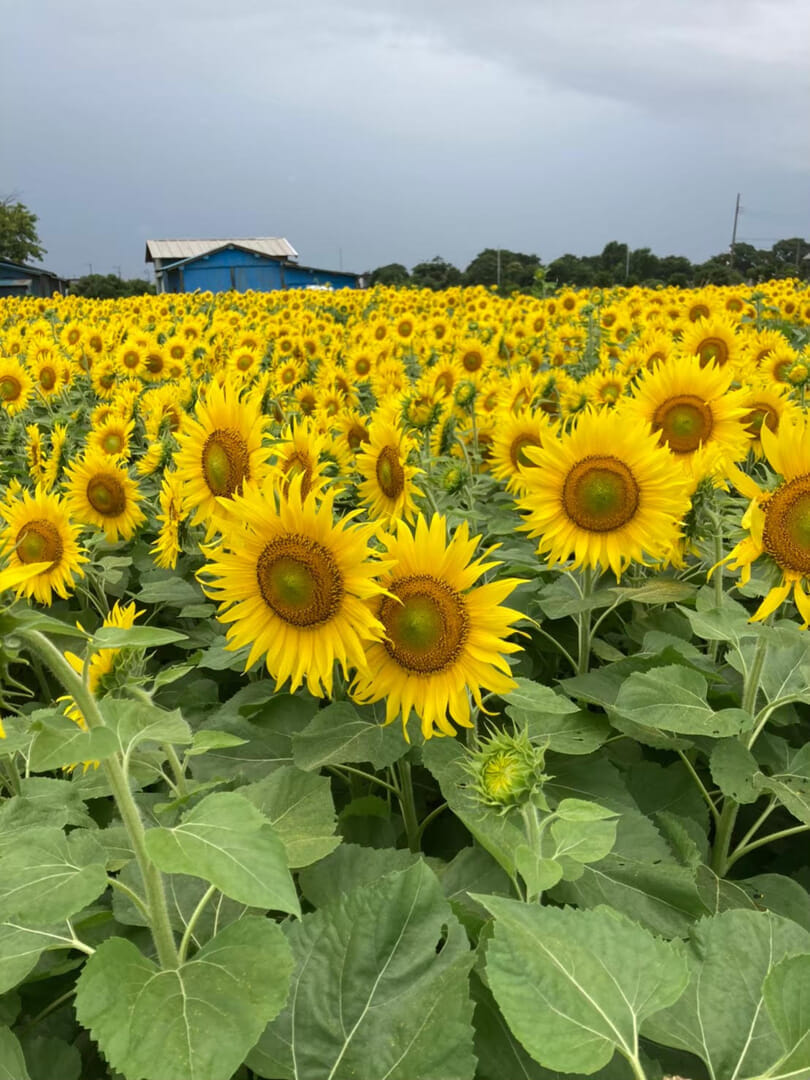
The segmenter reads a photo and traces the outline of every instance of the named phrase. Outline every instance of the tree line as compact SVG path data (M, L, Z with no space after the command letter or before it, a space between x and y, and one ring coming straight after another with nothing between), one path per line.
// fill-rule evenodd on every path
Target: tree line
M745 242L736 243L733 250L720 253L701 263L693 264L687 257L674 255L658 256L648 248L631 249L626 243L610 241L598 255L580 256L568 253L544 265L539 256L492 248L482 250L463 271L440 256L417 264L409 271L402 263L390 263L365 274L368 284L407 286L439 290L457 285L496 286L501 293L533 291L543 284L578 287L607 287L619 285L698 287L708 284L726 285L751 284L776 278L796 277L810 280L810 241L794 237L777 241L768 249L759 249Z

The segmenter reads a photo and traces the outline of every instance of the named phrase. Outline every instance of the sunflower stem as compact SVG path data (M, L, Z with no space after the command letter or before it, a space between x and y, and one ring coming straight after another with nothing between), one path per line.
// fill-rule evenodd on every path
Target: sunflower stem
M711 869L720 877L724 877L734 862L753 847L757 847L768 840L754 841L752 845L742 849L738 847L733 858L729 855L733 831L739 810L739 803L733 799L726 797L723 802L723 806L717 826L711 861ZM741 704L743 711L752 714L755 708L768 647L768 639L766 633L761 633L757 641L757 645L752 665L745 677Z
M717 514L712 516L715 530L714 537L714 558L713 579L715 606L720 610L724 599L723 576L723 559L724 555L722 521L721 516ZM719 639L712 642L710 650L711 659L716 661L720 650L721 642Z
M415 805L411 768L410 762L403 759L398 764L398 781L399 790L398 797L403 818L409 850L414 853L421 851L419 823Z
M593 592L594 580L593 568L585 565L582 569L580 579L581 583L580 590L586 608L578 613L578 653L577 674L587 674L589 668L591 644L591 629L592 611L589 602Z
M145 831L138 807L130 790L127 775L117 754L102 763L120 815L133 849L143 882L150 916L150 928L162 968L176 968L178 961L177 951L170 924L162 874L149 858L145 843ZM32 652L36 653L73 698L89 728L106 726L94 696L61 653L45 635L35 630L20 630L20 635Z

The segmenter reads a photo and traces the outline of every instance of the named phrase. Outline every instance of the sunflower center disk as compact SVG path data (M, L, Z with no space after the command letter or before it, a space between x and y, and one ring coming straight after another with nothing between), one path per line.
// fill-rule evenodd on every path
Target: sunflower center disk
M521 435L512 441L510 448L510 457L514 468L516 469L520 466L527 467L531 467L535 466L535 462L530 459L525 452L526 447L542 447L541 441L538 437L531 435Z
M111 432L104 437L102 445L104 450L109 454L119 454L123 448L123 437L118 433Z
M700 345L697 351L700 361L701 368L706 366L711 363L721 366L727 362L729 357L729 349L727 343L718 338L706 338Z
M695 395L678 395L667 400L656 409L653 419L653 430L661 432L661 441L667 444L672 452L679 454L692 453L709 440L713 427L713 415L710 407L704 400Z
M203 447L202 456L202 467L206 482L213 495L230 498L240 490L245 479L249 479L249 456L247 444L240 434L232 429L217 429L209 435Z
M119 479L111 475L93 477L87 485L86 494L88 501L95 511L104 516L114 517L122 514L126 508L127 502L124 487Z
M321 624L332 618L339 609L343 595L343 579L337 564L328 550L317 542L302 536L291 535L270 541L263 550L257 562L257 580L263 600L281 619L295 626L309 627Z
M397 499L404 489L405 474L395 449L387 445L379 454L376 465L376 476L381 489L388 499Z
M595 532L606 532L619 529L634 517L639 505L639 488L631 471L625 463L614 457L593 456L581 460L570 471L563 486L562 501L566 515L581 528Z
M60 535L56 527L49 521L39 519L27 523L17 534L15 547L18 557L23 564L43 562L60 563L63 552L63 547Z
M779 417L775 410L767 404L756 405L743 419L743 422L747 422L746 431L753 437L758 437L764 424L770 430L774 432L778 429Z
M804 475L780 486L767 502L765 510L765 524L763 530L763 544L768 553L782 568L796 571L806 576L810 574L810 475Z
M46 367L40 370L39 377L40 385L47 390L51 389L55 386L56 380L56 374L53 369L49 367Z
M20 396L21 390L20 382L12 376L5 376L0 383L0 399L4 401L13 401Z
M386 598L381 607L380 618L387 636L384 647L400 666L417 674L431 674L447 668L458 656L466 640L468 631L468 617L463 597L446 583L429 575L419 575L398 580L389 587L396 599Z

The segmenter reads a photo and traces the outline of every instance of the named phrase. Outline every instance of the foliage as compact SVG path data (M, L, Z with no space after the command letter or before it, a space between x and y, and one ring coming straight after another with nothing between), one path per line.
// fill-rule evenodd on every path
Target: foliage
M13 195L0 198L0 258L19 263L26 263L29 259L40 260L46 253L46 249L42 247L37 231L38 217Z
M155 285L143 279L122 279L114 274L89 274L78 278L71 287L71 293L83 297L97 299L111 299L155 293Z

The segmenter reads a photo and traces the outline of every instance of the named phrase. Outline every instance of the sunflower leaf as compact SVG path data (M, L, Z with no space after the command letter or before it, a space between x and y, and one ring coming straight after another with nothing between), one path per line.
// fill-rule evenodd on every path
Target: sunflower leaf
M76 1010L79 1022L89 1029L113 1069L128 1076L157 1080L230 1080L268 1021L277 1014L287 995L292 961L289 948L277 923L250 915L226 927L187 962L175 969L162 971L130 941L113 937L102 943L86 965L77 983Z
M263 814L244 796L234 792L218 792L208 796L185 814L175 828L156 828L147 830L145 838L148 855L162 871L204 878L234 900L253 907L300 914L300 907L288 868L282 841Z
M264 1076L328 1077L339 1080L362 1076L366 1080L472 1080L475 1070L468 975L474 957L433 873L421 862L354 890L297 923L284 926L297 964L287 1008L270 1024L247 1059L248 1066Z
M0 1080L30 1080L22 1050L16 1037L8 1027L2 1026L0 1030Z
M763 982L785 956L810 952L810 934L794 923L769 913L734 909L702 920L692 928L689 954L689 984L685 993L679 1000L645 1022L642 1033L656 1042L694 1053L705 1062L714 1077L756 1077L767 1075L786 1049L764 1004ZM772 999L776 996L780 983L778 979L771 983Z
M82 762L100 761L110 757L119 749L114 733L104 726L85 731L67 717L56 710L34 714L33 727L35 735L31 748L29 765L32 772L45 772Z
M681 943L661 941L629 919L607 908L585 911L527 905L514 900L479 896L478 900L495 916L494 933L486 947L486 968L490 988L510 1028L533 1058L545 1067L566 1072L592 1073L609 1063L617 1049L629 1060L639 1060L638 1029L644 1019L678 1000L689 980Z
M704 677L692 669L678 665L671 665L644 672L636 672L630 675L622 685L613 707L619 715L644 726L662 728L676 733L706 735L720 737L738 734L751 724L751 718L740 709L726 709L716 713L706 701L707 683Z
M334 702L316 713L304 730L293 736L293 753L296 765L307 771L313 771L326 766L369 761L376 769L382 769L398 760L409 749L397 725L384 726L366 718L349 702Z
M335 835L336 819L329 778L302 771L294 766L283 766L264 779L241 789L240 793L248 799L267 817L284 845L290 869L307 866L326 856L341 843L341 838Z
M175 643L186 639L187 635L171 630L150 626L136 626L128 627L106 626L100 628L94 633L91 644L94 649L111 648L125 649L129 648L144 649Z
M27 924L40 925L68 918L91 903L107 889L106 854L88 829L77 829L66 835L60 828L42 826L19 833L14 845L0 860L0 917L13 920L17 916L24 918Z

